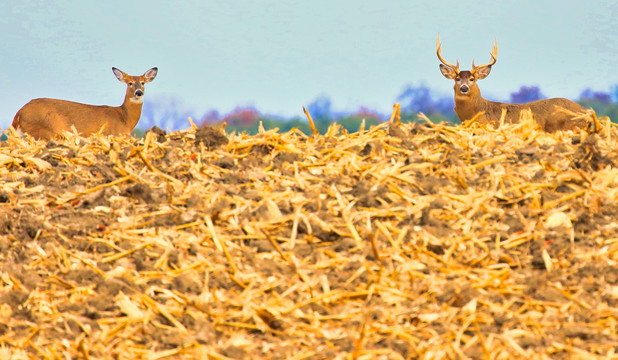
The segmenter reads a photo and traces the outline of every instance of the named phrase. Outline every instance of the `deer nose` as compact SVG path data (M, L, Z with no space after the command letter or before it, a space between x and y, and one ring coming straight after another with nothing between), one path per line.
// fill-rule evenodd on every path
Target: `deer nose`
M135 93L136 96L139 97L143 96L143 94L144 94L142 90L137 90Z
M466 93L469 91L469 87L466 85L462 85L460 88L461 92L465 94Z

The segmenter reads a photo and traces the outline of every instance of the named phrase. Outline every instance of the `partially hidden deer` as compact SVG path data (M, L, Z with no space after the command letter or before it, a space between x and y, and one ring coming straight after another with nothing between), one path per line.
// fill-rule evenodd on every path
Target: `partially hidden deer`
M123 105L117 107L102 105L91 105L57 99L41 98L32 100L25 105L16 113L12 125L15 129L25 132L38 139L50 139L60 134L64 131L72 131L73 127L80 135L85 136L100 132L105 135L130 135L140 118L144 96L144 84L153 80L157 74L157 67L151 68L140 76L131 76L113 67L111 68L118 80L128 85Z
M574 102L564 98L556 98L540 100L521 104L512 104L490 101L482 97L477 82L490 74L491 68L496 62L498 49L495 41L491 53L491 59L489 63L475 66L473 59L471 70L459 71L459 61L454 65L444 60L441 54L441 41L438 35L436 45L438 58L441 62L440 69L445 78L455 80L454 89L455 111L461 122L474 119L476 121L498 125L501 119L504 110L505 113L504 123L519 123L521 111L530 109L534 119L545 132L554 132L560 130L587 129L590 125L586 115L590 112L585 108ZM598 123L595 116L594 129L598 130Z

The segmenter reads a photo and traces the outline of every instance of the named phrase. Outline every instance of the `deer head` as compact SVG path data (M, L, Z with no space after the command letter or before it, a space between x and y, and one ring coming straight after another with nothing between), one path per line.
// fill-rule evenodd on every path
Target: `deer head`
M112 67L112 70L117 79L127 85L126 99L134 103L139 104L143 103L144 88L144 84L153 80L156 76L158 71L158 67L153 67L140 76L133 76L129 75L114 67Z
M441 42L438 34L436 45L437 49L437 55L442 64L439 65L442 75L448 79L453 79L455 82L454 88L456 97L461 96L468 96L472 94L480 93L477 84L476 84L478 80L486 78L489 74L491 70L491 66L496 63L498 50L497 45L497 41L494 43L491 54L491 59L489 63L475 66L473 59L471 70L459 71L459 61L454 65L446 61L441 55Z

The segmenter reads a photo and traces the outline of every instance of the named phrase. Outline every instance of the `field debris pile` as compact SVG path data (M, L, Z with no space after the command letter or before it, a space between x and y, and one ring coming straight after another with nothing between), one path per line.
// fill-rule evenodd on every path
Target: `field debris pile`
M154 128L143 139L73 136L42 143L10 135L0 149L0 357L151 359L177 358L228 359L321 359L588 358L618 358L618 167L617 133L608 122L600 133L572 132L542 133L531 118L517 124L494 128L424 123L399 125L388 123L348 135L335 123L325 135L308 136L294 130L284 134L262 130L255 136L225 133L222 129L203 126L169 134Z

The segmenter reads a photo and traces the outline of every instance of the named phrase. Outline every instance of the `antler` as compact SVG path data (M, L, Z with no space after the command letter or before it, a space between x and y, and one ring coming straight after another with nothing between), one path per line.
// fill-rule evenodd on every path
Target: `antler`
M457 59L457 65L454 65L448 62L442 58L441 53L441 43L440 38L438 33L436 44L437 50L437 56L442 63L443 64L448 67L452 69L458 73L459 71L459 63Z
M487 67L491 66L495 64L497 60L498 47L497 46L497 41L495 38L494 44L492 48L492 50L490 54L491 55L491 59L489 63L476 66L475 67L474 60L472 62L472 68L471 72L474 73L476 69L480 68L481 67Z

